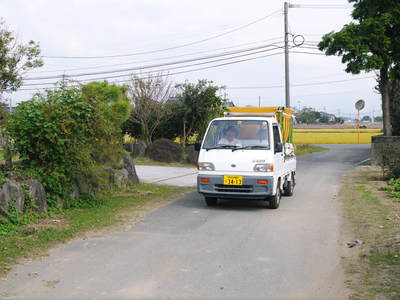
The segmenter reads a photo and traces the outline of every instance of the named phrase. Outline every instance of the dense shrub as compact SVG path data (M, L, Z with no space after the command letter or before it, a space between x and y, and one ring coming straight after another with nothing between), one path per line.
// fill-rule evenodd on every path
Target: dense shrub
M97 164L112 164L119 160L123 151L121 125L129 115L129 104L123 96L125 90L105 83L92 83L80 88L70 87L62 85L55 89L36 95L30 100L19 104L7 127L7 133L13 139L15 148L19 154L23 171L29 173L43 182L46 190L63 197L67 196L70 192L70 186L74 179L84 176L93 171Z

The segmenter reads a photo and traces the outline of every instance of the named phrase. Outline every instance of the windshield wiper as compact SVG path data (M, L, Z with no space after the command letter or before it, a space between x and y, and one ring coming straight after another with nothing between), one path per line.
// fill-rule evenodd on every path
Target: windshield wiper
M268 149L268 147L267 146L255 145L250 145L248 146L238 147L234 149L232 149L232 152L237 150L250 149Z
M234 150L239 147L241 146L232 145L228 145L222 144L224 145L219 145L215 147L204 148L207 150L205 151L216 149L230 149Z

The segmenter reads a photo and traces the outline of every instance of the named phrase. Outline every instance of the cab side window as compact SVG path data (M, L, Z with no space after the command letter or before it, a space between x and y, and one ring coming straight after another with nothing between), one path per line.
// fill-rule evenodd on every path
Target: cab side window
M277 144L281 142L280 134L279 129L277 125L273 125L273 132L274 146L275 150L277 148Z

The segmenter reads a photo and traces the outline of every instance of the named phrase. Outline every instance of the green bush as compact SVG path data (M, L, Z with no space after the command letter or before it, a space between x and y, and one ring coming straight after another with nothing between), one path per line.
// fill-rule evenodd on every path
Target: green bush
M20 171L40 180L44 185L46 190L65 199L70 194L72 182L78 178L95 177L86 175L94 172L99 164L115 164L120 160L123 152L122 145L122 135L121 124L129 117L130 106L125 95L126 89L105 82L101 83L91 83L80 88L72 87L63 84L52 90L47 90L43 93L35 95L31 100L21 103L17 106L15 114L10 119L7 126L7 134L13 139L14 147L19 154L21 161Z

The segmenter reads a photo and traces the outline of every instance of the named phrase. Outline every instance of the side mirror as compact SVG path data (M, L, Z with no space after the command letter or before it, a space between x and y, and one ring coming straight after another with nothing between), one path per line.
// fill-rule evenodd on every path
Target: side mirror
M278 153L283 151L283 144L281 142L277 142L275 145L275 149L274 153Z
M201 147L201 142L200 141L196 141L194 145L195 152L196 151L200 151Z

